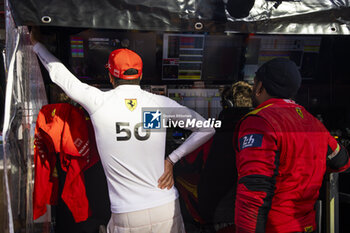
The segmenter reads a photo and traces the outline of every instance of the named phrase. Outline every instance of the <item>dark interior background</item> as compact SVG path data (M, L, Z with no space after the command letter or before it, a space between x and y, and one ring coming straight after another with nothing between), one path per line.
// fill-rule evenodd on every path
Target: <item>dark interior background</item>
M350 83L350 70L348 57L350 53L350 36L331 36L322 36L319 52L312 60L312 62L306 65L301 69L301 73L306 76L302 81L302 85L295 99L323 122L333 135L338 135L341 142L348 142L350 138L350 107L349 103ZM193 84L194 80L162 80L162 71L163 32L113 30L93 30L74 28L66 28L42 27L41 31L46 37L44 42L53 53L74 73L74 66L71 55L70 38L77 35L84 38L105 37L116 37L121 40L128 38L132 44L131 48L140 54L144 62L144 77L141 85L166 85L177 88L187 87ZM247 43L248 34L236 34L228 37L224 34L212 34L206 33L208 43L203 51L203 71L202 81L208 86L228 85L244 78L243 68L246 62L246 54L248 50ZM82 81L103 88L110 88L107 76L107 72L103 66L107 61L108 54L121 45L113 44L97 51L85 50L89 45L84 43L84 59L80 62L88 67L87 78L81 78ZM340 232L350 232L350 224L347 220L350 215L348 211L350 205L340 198ZM339 191L350 194L349 182L350 178L349 174L340 174ZM52 84L45 69L42 70L48 96L52 96L50 85ZM227 38L235 42L228 45ZM226 67L232 63L232 67ZM228 61L228 65L223 66ZM138 44L137 41L143 41Z

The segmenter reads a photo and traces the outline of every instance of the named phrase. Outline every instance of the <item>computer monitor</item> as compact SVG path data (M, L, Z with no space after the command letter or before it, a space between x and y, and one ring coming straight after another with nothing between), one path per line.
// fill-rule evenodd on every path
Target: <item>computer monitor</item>
M191 34L184 34L164 33L163 38L162 76L162 80L189 80L218 81L237 80L241 69L242 55L244 37L240 35L231 35Z
M69 62L73 73L80 79L92 83L108 83L108 71L105 67L106 62L107 64L109 54L114 50L120 48L127 48L132 50L139 54L143 61L143 80L150 80L156 76L156 34L153 32L141 32L106 30L94 30L90 29L70 36L70 60Z
M299 68L303 79L312 79L314 76L318 62L319 53L321 44L321 36L299 36L277 35L250 35L247 40L247 46L245 55L246 61L244 68L244 81L253 82L253 79L258 68L264 63L276 57L284 57L294 61Z

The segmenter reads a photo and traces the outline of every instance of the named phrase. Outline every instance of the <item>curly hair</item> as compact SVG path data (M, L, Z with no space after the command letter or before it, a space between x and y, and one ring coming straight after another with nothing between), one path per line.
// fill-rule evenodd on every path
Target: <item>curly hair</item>
M252 107L252 100L251 98L253 89L251 85L246 82L242 81L239 81L235 83L230 87L225 88L222 93L222 99L231 101L233 106L231 107Z

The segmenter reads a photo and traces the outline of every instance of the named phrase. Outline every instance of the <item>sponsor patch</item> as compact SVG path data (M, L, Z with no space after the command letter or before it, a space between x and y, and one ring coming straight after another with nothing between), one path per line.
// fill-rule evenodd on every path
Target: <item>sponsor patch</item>
M241 150L252 147L261 147L263 138L263 135L261 134L249 134L242 137L239 139L240 143L240 148Z

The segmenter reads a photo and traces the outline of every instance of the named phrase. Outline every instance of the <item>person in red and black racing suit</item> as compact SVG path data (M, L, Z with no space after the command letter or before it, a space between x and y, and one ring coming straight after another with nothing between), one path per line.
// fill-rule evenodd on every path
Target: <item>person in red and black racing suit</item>
M253 102L257 108L249 113L238 123L236 133L234 138L238 176L235 215L236 232L265 232L269 233L306 232L314 232L316 228L314 205L319 195L319 191L326 170L332 172L341 172L347 170L350 166L348 153L345 148L337 143L320 121L315 118L301 106L290 100L297 92L301 83L301 76L294 62L283 58L275 58L262 65L256 73L253 90Z

